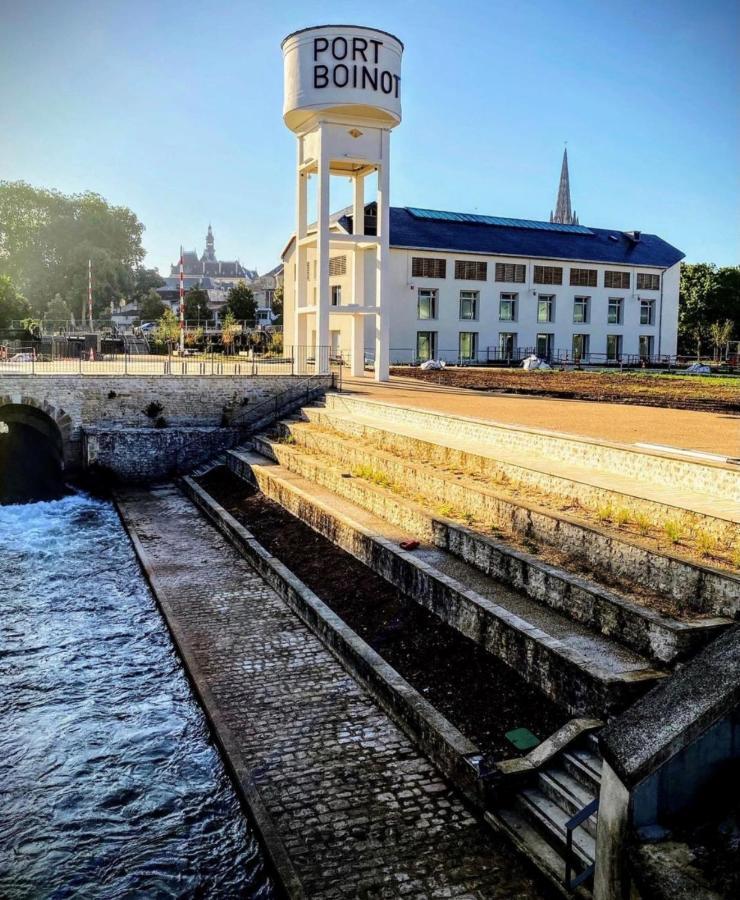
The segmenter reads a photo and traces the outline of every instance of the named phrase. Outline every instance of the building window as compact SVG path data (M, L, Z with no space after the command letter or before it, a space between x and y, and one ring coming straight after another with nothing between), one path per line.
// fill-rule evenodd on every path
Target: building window
M346 255L340 255L342 256L331 257L329 261L329 276L338 276L345 275L347 271L347 259Z
M553 333L538 333L536 339L536 354L539 359L548 359L552 356L553 342Z
M331 285L331 306L337 306L341 305L341 285Z
M435 278L446 279L446 260L442 258L412 257L412 277Z
M655 311L655 300L649 300L641 299L640 304L640 325L654 325Z
M587 357L589 352L589 334L576 334L574 333L572 337L572 353L574 358L579 360Z
M499 351L502 358L508 358L512 357L517 346L518 333L504 332L499 332Z
M538 295L537 319L538 323L550 323L554 321L554 313L555 299L554 295Z
M580 286L597 287L597 270L577 268L570 268L570 286Z
M459 359L468 361L477 359L477 349L478 334L475 332L459 332Z
M435 358L436 354L437 332L428 331L417 332L417 349L416 354L418 362L423 362L427 360Z
M419 289L418 293L417 310L417 315L418 319L437 319L437 293L436 289Z
M637 273L637 290L660 290L660 275L651 273Z
M526 275L526 266L523 264L496 263L495 268L495 282L520 283L524 283Z
M574 302L573 323L589 323L590 301L590 297L575 297Z
M630 272L623 272L606 270L604 274L604 287L608 288L625 289L630 289Z
M459 280L466 280L487 281L487 263L483 262L462 260L455 260L455 278Z
M623 310L624 302L623 298L609 298L608 305L608 324L623 324Z
M542 266L534 265L534 283L539 284L543 284L562 285L562 275L563 271L562 267Z
M512 322L517 320L517 293L502 293L500 298L499 309L499 320Z
M654 338L652 335L639 335L639 355L641 359L646 359L653 356Z
M617 334L608 334L606 340L606 352L607 360L612 361L620 360L622 350L622 336Z
M478 320L478 315L479 291L462 290L460 293L460 307L459 318L462 320Z

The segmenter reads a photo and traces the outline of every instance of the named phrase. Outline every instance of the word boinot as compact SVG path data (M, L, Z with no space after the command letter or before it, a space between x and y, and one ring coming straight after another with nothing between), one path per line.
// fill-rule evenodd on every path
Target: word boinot
M331 86L340 88L347 87L365 89L369 88L398 98L400 90L400 76L379 67L379 51L383 44L382 40L370 40L359 37L346 38L339 36L332 39L321 37L314 38L313 61L313 88L321 89Z

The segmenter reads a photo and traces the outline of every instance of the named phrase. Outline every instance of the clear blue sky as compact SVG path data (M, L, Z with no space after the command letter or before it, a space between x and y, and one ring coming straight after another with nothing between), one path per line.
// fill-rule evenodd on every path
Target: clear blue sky
M347 2L210 2L206 0L0 0L0 179L19 179L69 192L95 190L114 203L129 205L144 223L147 263L166 271L180 244L202 250L208 220L213 222L217 254L265 271L275 264L293 223L295 145L281 118L282 80L280 40L289 32L308 25L350 20L394 32L407 44L403 64L404 121L393 134L392 203L540 219L554 207L563 143L568 140L573 201L583 224L655 232L683 250L690 261L740 262L738 69L740 17L736 0L621 0L522 0L511 2L377 0L355 15Z

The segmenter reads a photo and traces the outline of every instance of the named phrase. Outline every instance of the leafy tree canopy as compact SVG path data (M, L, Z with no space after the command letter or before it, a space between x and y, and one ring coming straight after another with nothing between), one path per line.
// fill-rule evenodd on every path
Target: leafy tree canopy
M152 287L139 301L138 307L139 313L139 317L142 322L151 322L156 321L161 318L165 311L165 305L155 290Z
M69 307L58 292L47 306L46 310L43 317L46 321L55 323L59 325L69 324L73 319L73 315Z
M94 311L96 315L124 296L131 296L136 282L136 274L144 256L141 240L144 227L130 208L111 205L99 195L91 192L67 196L57 191L34 187L24 182L0 181L0 273L10 276L37 311L43 310L49 298L59 292L72 311L80 311L87 302L87 262L92 259Z
M679 353L705 353L712 345L712 326L730 320L732 327L730 333L740 337L740 266L718 268L714 264L700 263L692 264L682 263L679 305Z
M257 305L252 290L247 286L245 282L242 281L231 287L227 295L227 308L232 314L235 320L252 323L255 321Z
M155 335L157 340L162 343L173 343L178 341L180 331L178 318L172 310L167 308L158 321Z
M23 320L29 318L31 314L31 308L26 298L17 291L9 276L0 274L0 330L9 328L13 320Z
M185 317L188 323L201 321L202 322L210 320L211 316L211 312L208 306L208 292L199 286L194 286L187 291L185 295Z

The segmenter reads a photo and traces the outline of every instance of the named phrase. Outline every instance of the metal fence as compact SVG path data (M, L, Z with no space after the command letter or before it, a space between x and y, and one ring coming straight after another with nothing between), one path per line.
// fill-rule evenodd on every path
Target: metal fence
M536 347L516 347L503 350L498 348L489 347L472 355L461 355L459 349L436 349L432 358L453 366L485 366L518 367L528 357L534 355L551 365L564 366L635 367L652 367L671 368L681 364L680 358L672 355L660 355L642 356L638 354L621 354L615 357L602 353L594 353L574 354L571 350L557 349L545 354L538 354ZM411 348L390 348L390 360L392 365L419 365L429 357L419 356L416 350Z
M310 375L321 373L338 372L341 378L342 370L350 363L347 355L327 347L288 346L279 352L203 353L186 350L182 356L175 351L162 355L134 353L113 354L91 351L87 354L71 358L50 358L37 353L32 349L21 351L0 359L0 375L27 376L31 375L120 376L201 376Z

